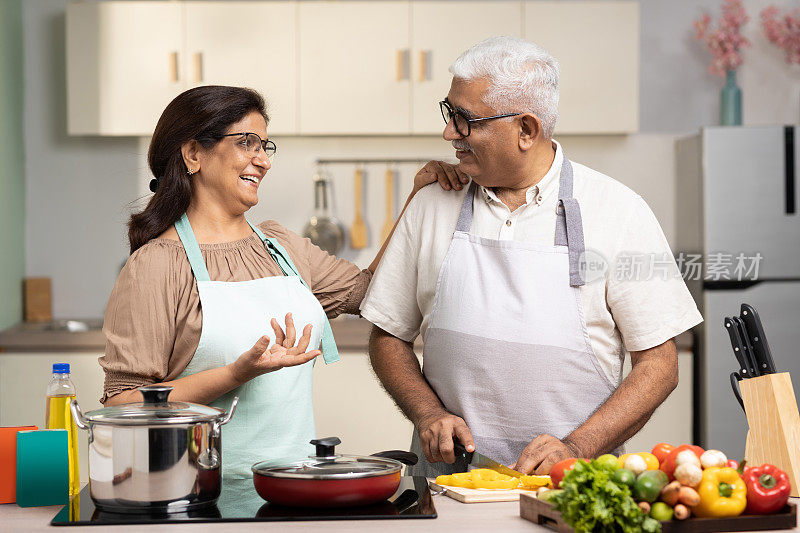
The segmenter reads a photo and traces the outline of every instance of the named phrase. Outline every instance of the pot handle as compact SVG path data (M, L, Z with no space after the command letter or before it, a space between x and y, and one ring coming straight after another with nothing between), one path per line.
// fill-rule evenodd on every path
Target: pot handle
M418 461L418 457L415 453L407 451L399 450L390 450L371 454L372 456L393 459L407 465L415 465Z
M220 421L220 425L226 424L230 421L236 410L238 404L239 398L238 396L235 396L232 402L230 407L227 412Z
M87 420L84 416L80 408L76 399L72 399L70 403L70 410L78 428L85 430L89 429L89 425L87 424Z

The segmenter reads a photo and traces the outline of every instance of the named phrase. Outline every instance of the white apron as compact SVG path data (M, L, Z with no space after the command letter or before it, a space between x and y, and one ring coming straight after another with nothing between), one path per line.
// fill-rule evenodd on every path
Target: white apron
M286 250L273 239L266 238L258 228L251 226L285 275L238 282L211 281L194 234L185 213L175 226L189 259L197 283L202 313L202 328L200 341L194 356L179 378L206 370L228 365L251 348L262 335L268 335L273 345L275 336L269 321L275 317L281 325L287 312L291 312L299 333L306 324L313 324L309 351L322 346L325 363L336 362L339 357L326 316L319 302L299 275ZM223 477L232 478L252 477L250 468L255 462L284 458L291 460L304 459L315 451L309 443L315 436L312 396L312 361L302 365L286 368L259 376L215 400L210 405L228 410L234 396L239 396L238 407L230 422L222 428Z
M543 432L562 439L584 422L617 388L605 375L591 347L582 308L579 287L584 284L581 265L584 243L580 209L572 194L572 166L564 157L559 183L555 246L482 238L470 234L476 185L472 183L465 198L453 238L439 274L429 326L424 339L423 374L448 411L463 418L473 434L477 451L504 464L513 464L527 445ZM420 462L409 471L416 475L432 476L468 470L465 464L427 463L415 430L410 449L420 456Z

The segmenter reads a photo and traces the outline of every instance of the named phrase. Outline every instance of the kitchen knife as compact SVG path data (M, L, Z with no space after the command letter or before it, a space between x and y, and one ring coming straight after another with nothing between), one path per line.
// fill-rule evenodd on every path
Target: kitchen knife
M468 452L460 442L454 441L454 451L457 459L464 458L469 465L478 468L484 468L493 470L499 473L519 478L525 474L512 469L497 462L477 452Z
M760 318L754 307L744 302L741 306L741 319L745 325L747 336L752 346L752 350L757 363L758 363L762 374L771 373L776 373L776 369Z
M724 325L728 333L735 356L740 367L739 373L738 373L741 378L747 378L751 377L749 367L744 354L744 348L738 334L738 329L730 317L725 317L724 321Z
M744 357L748 364L749 373L749 377L756 377L761 376L761 372L753 354L749 347L749 343L746 339L746 330L743 322L737 315L731 318L731 319L737 330L738 335L742 345Z

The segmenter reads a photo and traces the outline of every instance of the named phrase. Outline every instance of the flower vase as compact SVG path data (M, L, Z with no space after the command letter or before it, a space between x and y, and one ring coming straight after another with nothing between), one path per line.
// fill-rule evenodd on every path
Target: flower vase
M736 82L736 70L728 70L726 73L726 82L720 93L720 124L724 126L737 126L742 124L742 116L741 105L742 93Z

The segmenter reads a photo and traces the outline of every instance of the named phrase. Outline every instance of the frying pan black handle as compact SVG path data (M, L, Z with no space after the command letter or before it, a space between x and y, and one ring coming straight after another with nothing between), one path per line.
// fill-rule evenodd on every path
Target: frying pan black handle
M372 456L393 459L401 462L407 465L415 465L418 461L418 456L412 452L400 450L389 450L371 454Z
M406 511L418 502L419 498L419 495L416 490L411 489L407 489L397 497L392 503L397 509L398 514L401 514Z

